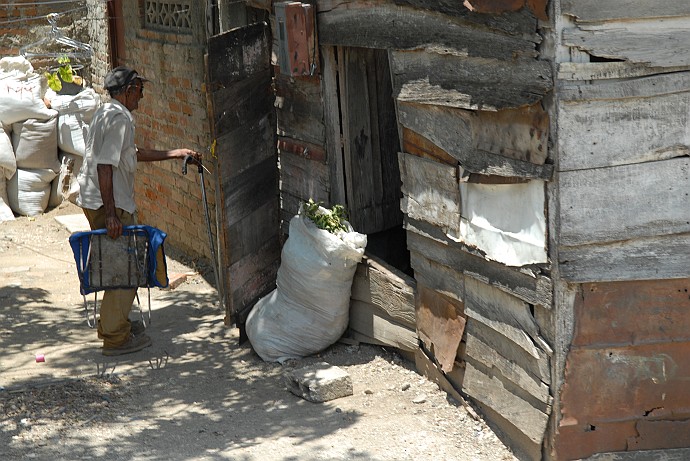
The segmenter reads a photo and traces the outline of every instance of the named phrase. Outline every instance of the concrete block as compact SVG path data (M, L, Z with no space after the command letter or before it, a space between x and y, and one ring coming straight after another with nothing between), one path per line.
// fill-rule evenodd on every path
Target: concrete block
M324 402L347 396L353 395L353 387L351 378L347 372L337 366L333 366L325 362L323 362L288 372L285 376L286 384L290 392L307 400L315 403Z

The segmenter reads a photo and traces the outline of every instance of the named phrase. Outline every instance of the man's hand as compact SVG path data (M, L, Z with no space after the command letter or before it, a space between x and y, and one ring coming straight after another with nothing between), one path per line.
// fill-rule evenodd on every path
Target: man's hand
M184 159L185 157L190 156L194 159L193 163L198 164L201 159L201 153L185 148L180 148L178 149L174 149L169 152L176 158L180 158Z
M116 216L110 216L106 218L106 224L107 234L111 239L116 239L122 235L123 231L123 226L121 220Z

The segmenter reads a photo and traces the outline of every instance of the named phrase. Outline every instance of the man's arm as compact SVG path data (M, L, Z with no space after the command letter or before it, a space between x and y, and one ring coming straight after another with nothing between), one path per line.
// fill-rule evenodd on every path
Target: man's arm
M106 217L106 227L108 236L115 239L122 235L123 227L121 222L117 215L116 210L113 189L113 176L112 165L106 164L97 164L97 171L100 191Z
M137 148L137 160L144 162L160 161L174 159L184 159L188 154L198 160L200 158L200 154L190 149L183 148L164 151L144 148Z

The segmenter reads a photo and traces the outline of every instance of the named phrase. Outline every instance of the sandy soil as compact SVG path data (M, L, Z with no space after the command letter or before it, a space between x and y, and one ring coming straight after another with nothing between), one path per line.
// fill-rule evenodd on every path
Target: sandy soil
M107 460L373 460L422 460L489 461L517 459L485 424L415 371L414 366L391 351L369 345L337 343L319 355L281 364L263 362L246 342L240 346L237 329L226 327L204 267L168 249L169 274L187 273L186 282L172 290L151 290L152 322L148 331L154 342L152 348L117 358L103 357L95 331L87 326L74 262L68 243L69 231L55 220L56 216L79 214L79 208L66 204L39 217L0 223L0 448L0 459L76 460L97 458ZM354 395L315 405L286 391L284 372L322 360L341 367L352 376ZM148 292L140 289L140 298L146 310Z

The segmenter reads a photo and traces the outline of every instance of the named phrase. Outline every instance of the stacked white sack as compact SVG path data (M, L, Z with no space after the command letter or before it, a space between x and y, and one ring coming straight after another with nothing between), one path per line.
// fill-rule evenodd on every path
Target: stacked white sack
M51 183L57 174L51 169L35 169L31 170L17 169L16 174L9 180L7 190L10 208L16 213L25 216L35 216L44 212L48 205L51 189Z
M53 116L45 120L29 119L22 122L17 122L12 125L12 143L18 169L51 169L57 173L60 167L60 163L58 159L57 130L57 112L52 110Z
M87 88L75 95L57 95L49 90L46 96L50 103L52 109L56 110L59 113L57 127L58 137L58 147L65 152L78 155L83 157L85 154L86 142L89 126L95 112L101 103L100 97L92 88Z
M7 187L6 180L11 178L16 173L16 163L8 129L0 122L0 147L0 222L15 220L14 215L9 205L7 194Z
M6 126L29 119L45 120L54 115L54 111L49 110L43 100L47 87L46 79L33 71L31 64L24 57L5 57L0 60L0 121Z

